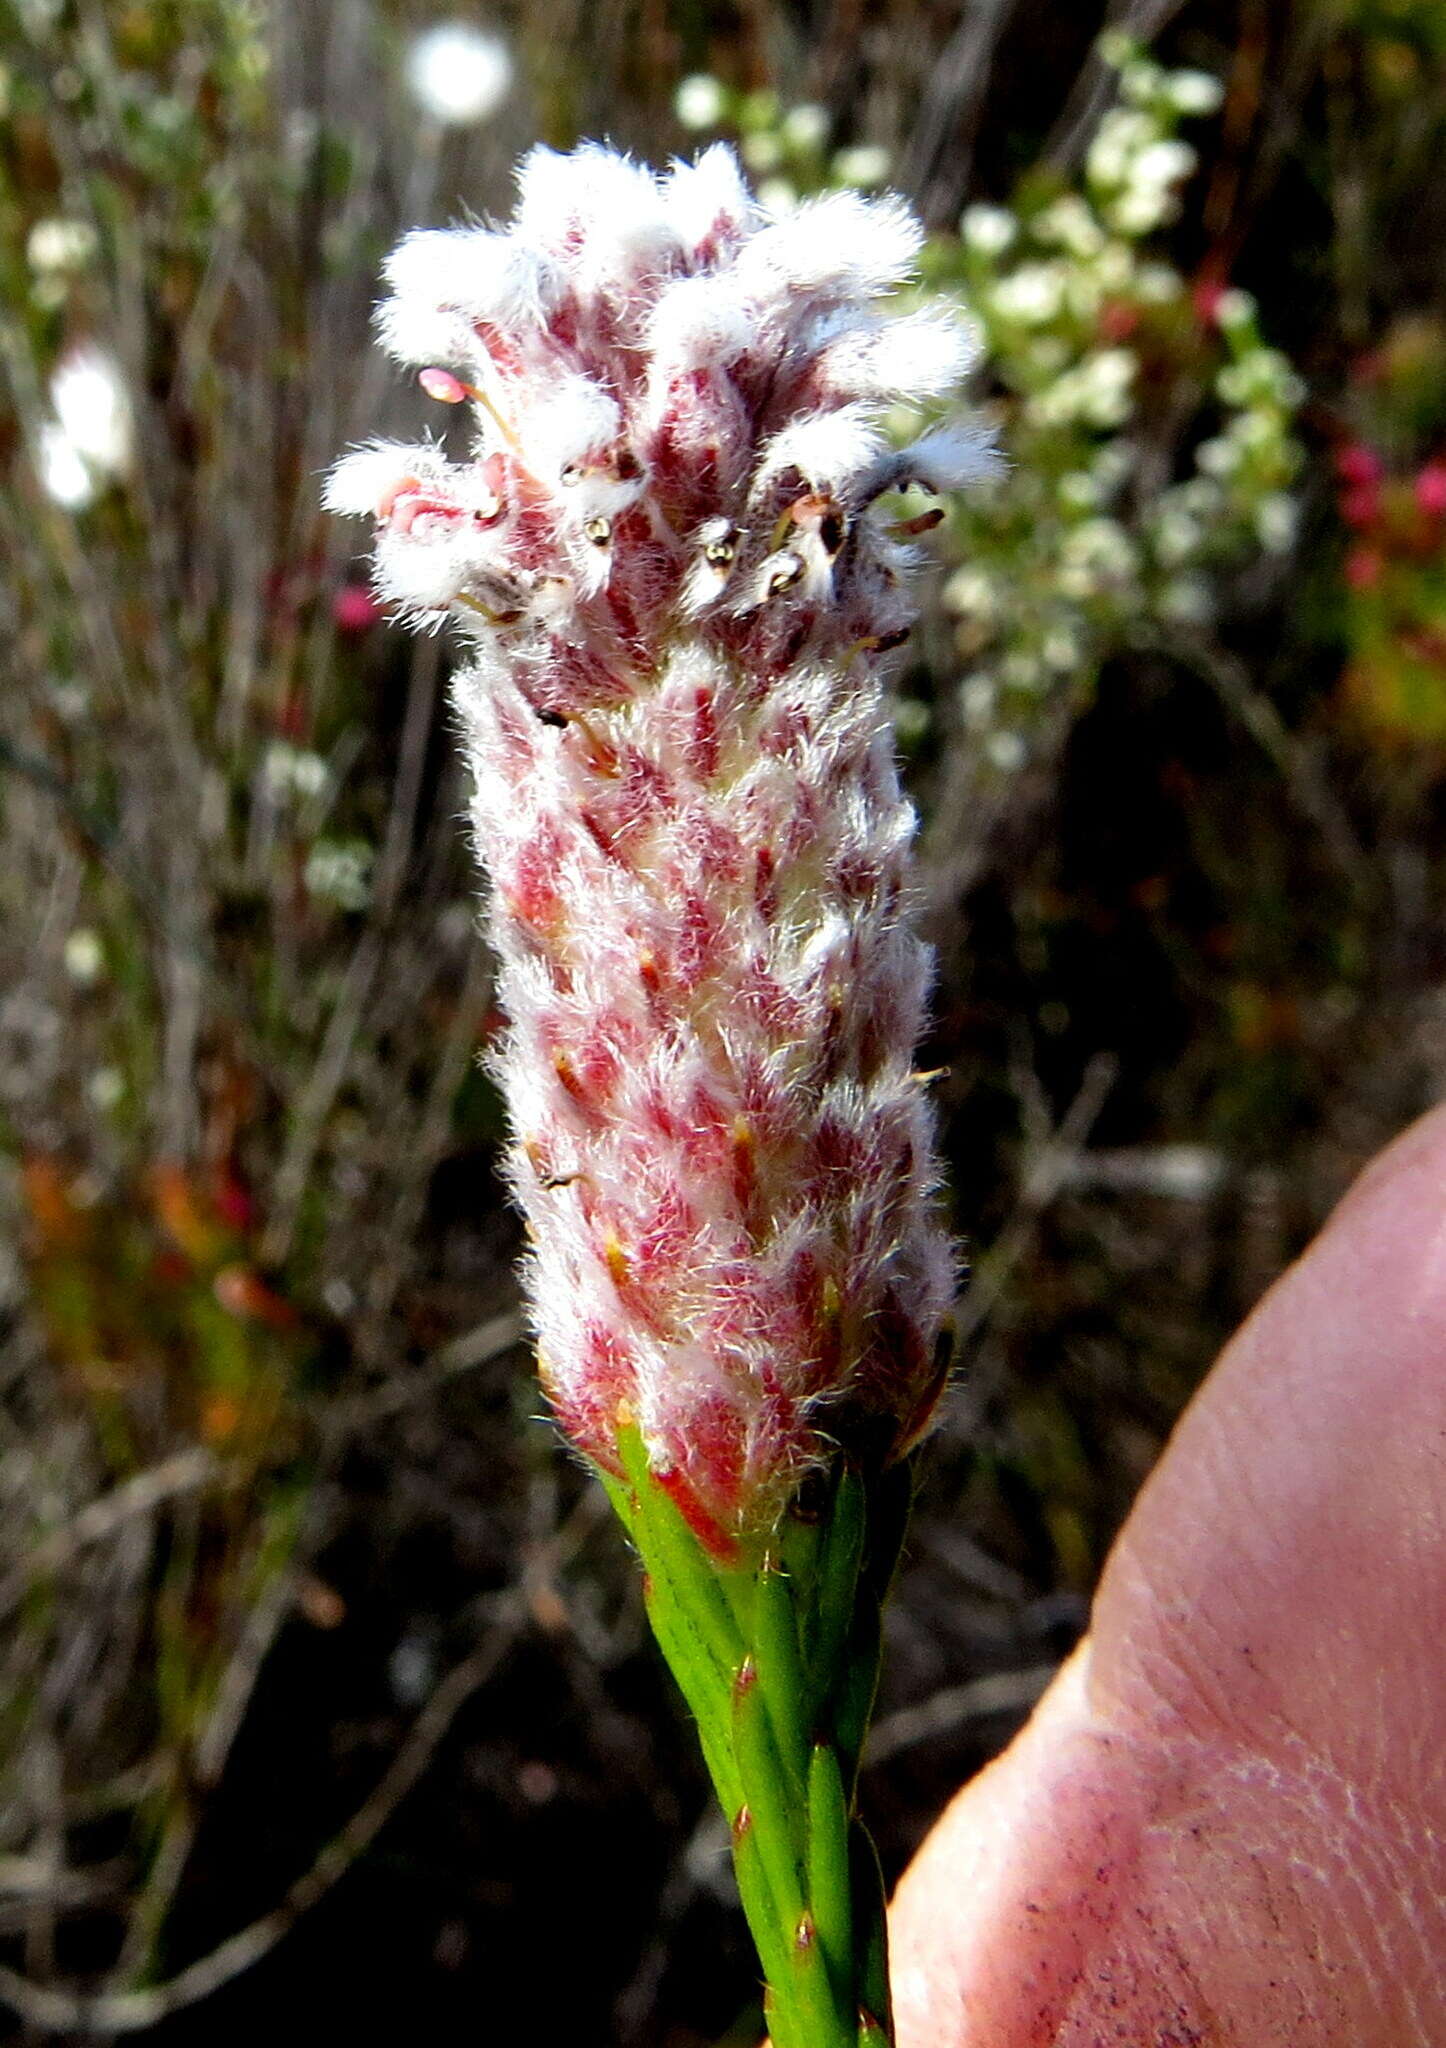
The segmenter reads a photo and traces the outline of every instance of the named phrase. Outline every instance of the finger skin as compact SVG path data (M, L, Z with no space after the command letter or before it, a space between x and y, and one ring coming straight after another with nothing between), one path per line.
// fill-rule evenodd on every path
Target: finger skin
M1279 1281L1226 1352L1183 1420L1110 1559L1097 1597L1092 1632L1013 1747L954 1801L900 1885L892 1920L899 2048L1090 2048L1116 2042L1171 2048L1446 2048L1446 1110L1415 1126L1359 1180L1312 1249Z

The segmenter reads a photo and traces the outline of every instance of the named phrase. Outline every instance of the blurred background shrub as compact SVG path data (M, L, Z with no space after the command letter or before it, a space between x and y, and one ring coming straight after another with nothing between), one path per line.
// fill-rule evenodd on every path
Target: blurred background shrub
M962 299L980 330L977 401L994 415L1009 467L937 526L924 620L898 661L899 736L923 819L921 895L939 960L933 1066L973 1278L958 1310L959 1380L926 1468L866 1793L893 1874L955 1782L1005 1741L1077 1634L1110 1536L1217 1345L1371 1152L1446 1084L1446 86L1446 30L1433 0L971 0L723 0L432 10L400 0L0 0L0 1647L0 2003L16 2040L456 2037L485 2027L670 2047L754 2037L747 1962L705 1784L642 1631L636 1585L604 1509L540 1421L509 1277L518 1234L491 1173L500 1112L476 1058L494 1024L444 700L450 647L393 633L317 495L324 467L360 431L419 427L426 406L368 345L378 262L403 226L507 207L511 162L530 142L602 134L656 158L728 134L774 206L834 183L907 190L934 230L917 296Z

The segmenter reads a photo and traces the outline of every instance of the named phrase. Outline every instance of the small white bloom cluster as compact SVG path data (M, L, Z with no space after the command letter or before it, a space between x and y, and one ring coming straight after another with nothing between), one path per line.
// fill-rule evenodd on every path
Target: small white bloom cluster
M958 712L972 748L1006 773L1029 758L1020 736L1048 723L1050 710L1081 697L1110 647L1149 631L1165 639L1207 624L1216 605L1215 576L1231 562L1290 548L1297 518L1291 484L1301 457L1292 426L1304 389L1285 358L1262 343L1250 295L1232 288L1192 305L1180 273L1141 244L1173 213L1176 193L1195 156L1172 132L1181 117L1214 110L1220 88L1203 73L1169 73L1115 37L1107 50L1121 70L1122 104L1107 113L1088 156L1083 187L1019 209L977 202L960 218L957 277L982 323L989 365L1002 391L1001 434L1012 463L991 493L960 505L951 527L964 561L943 587L967 667L959 689ZM1195 448L1188 473L1176 482L1143 481L1157 461L1140 415L1145 364L1171 361L1183 340L1197 353L1202 333L1219 367L1199 396L1216 407L1215 431Z
M377 587L419 623L453 616L473 633L472 660L456 681L509 1030L496 1058L516 1137L509 1170L533 1240L528 1275L546 1385L573 1441L614 1470L619 1422L636 1417L657 1473L705 1541L721 1551L772 1520L805 1469L839 1440L898 1450L923 1428L938 1391L934 1340L953 1285L950 1249L934 1213L931 1118L914 1061L928 961L905 916L912 815L899 790L880 689L883 662L910 627L911 538L940 515L888 519L879 499L914 482L944 492L989 466L978 432L946 424L899 451L881 429L889 404L950 394L973 354L964 324L941 308L890 318L881 303L913 266L922 232L900 203L839 193L774 214L748 194L733 155L719 146L661 176L593 147L526 159L513 225L410 235L389 259L381 335L435 398L466 408L473 445L458 462L438 442L358 450L333 473L329 505L375 519Z
M821 183L870 191L886 185L892 166L889 151L879 143L862 141L829 150L833 122L826 108L808 101L785 107L770 90L744 92L728 87L711 74L695 74L684 79L675 94L674 111L681 126L696 132L734 130L745 165L758 179L758 200L777 214L788 211Z

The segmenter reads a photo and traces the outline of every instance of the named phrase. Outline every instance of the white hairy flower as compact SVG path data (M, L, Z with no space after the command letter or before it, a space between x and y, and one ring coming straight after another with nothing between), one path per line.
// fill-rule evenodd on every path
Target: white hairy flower
M988 466L978 432L946 425L900 451L880 427L891 399L945 396L972 353L968 332L930 315L890 322L880 302L912 271L922 232L901 203L834 191L777 216L748 196L731 152L718 147L660 177L596 147L528 158L512 226L409 237L389 262L380 333L435 397L466 409L474 443L460 462L434 444L365 446L333 472L328 504L376 519L376 584L421 624L449 614L471 633L471 660L455 681L509 1028L496 1060L512 1119L509 1178L530 1225L528 1284L546 1385L563 1426L587 1454L616 1471L619 1424L635 1417L657 1477L716 1551L769 1524L806 1469L840 1441L899 1451L923 1428L939 1387L934 1338L953 1283L951 1250L934 1212L931 1119L914 1059L929 962L905 915L911 812L898 787L881 691L885 658L910 627L911 527L878 507L884 492L947 489Z

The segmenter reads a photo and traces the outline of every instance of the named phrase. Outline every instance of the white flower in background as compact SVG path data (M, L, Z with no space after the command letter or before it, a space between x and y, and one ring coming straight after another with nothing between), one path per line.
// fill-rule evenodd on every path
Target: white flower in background
M342 841L318 840L311 851L304 872L305 887L312 896L332 903L343 910L358 911L365 908L370 899L374 850L363 841L352 840Z
M1057 626L1046 634L1040 649L1042 659L1049 669L1059 674L1069 674L1078 669L1083 659L1083 651L1077 635L1068 626Z
M1170 103L1177 113L1187 116L1204 116L1215 112L1223 102L1224 90L1221 81L1211 74L1196 70L1181 70L1168 75L1166 89Z
M794 148L803 150L820 148L827 140L832 124L830 115L825 108L814 103L804 102L794 106L784 116L782 127L783 138Z
M97 236L93 227L84 220L53 217L37 221L28 235L26 246L27 261L37 273L67 273L80 269L94 256L97 246Z
M1168 623L1184 625L1204 625L1210 620L1214 606L1210 585L1197 575L1173 578L1164 586L1157 600L1158 613Z
M702 131L719 125L725 110L725 94L720 81L707 73L691 74L680 83L674 98L674 112L681 125L693 131Z
M1169 265L1162 263L1147 263L1139 266L1135 274L1134 290L1141 304L1165 305L1179 298L1183 289L1181 278Z
M981 670L972 673L963 680L959 687L959 697L962 715L966 726L976 731L988 726L993 718L997 702L997 683L989 671Z
M750 170L760 175L776 171L785 159L784 144L779 134L771 130L761 130L744 137L740 145L741 153Z
M1193 514L1170 493L1158 506L1152 530L1156 558L1166 567L1179 567L1198 551L1204 538L1203 529Z
M1135 108L1116 107L1109 110L1102 118L1086 157L1086 175L1091 186L1114 190L1128 183L1133 162L1139 154L1159 139L1159 128L1151 118Z
M69 510L82 510L95 499L99 488L94 474L57 423L48 421L41 427L36 467L42 487L53 502Z
M985 742L985 752L992 765L1000 772L1010 774L1017 772L1025 765L1027 754L1025 741L1019 732L1009 729L1001 729L990 733Z
M123 1074L115 1067L104 1067L93 1071L86 1084L86 1096L91 1107L103 1115L117 1107L126 1094L126 1083Z
M1025 263L995 287L991 296L992 310L998 318L1024 325L1044 325L1056 317L1063 303L1066 278L1063 266L1056 263Z
M757 187L757 196L760 205L767 214L776 217L788 214L799 206L799 193L787 178L775 177L762 180Z
M107 479L124 471L129 466L134 440L133 412L127 390L114 354L94 344L82 344L63 356L51 378L50 397L55 417L41 427L37 466L42 486L53 501L70 509L82 509L93 501Z
M993 580L982 568L968 564L953 573L944 586L943 597L946 607L955 613L982 621L993 619L998 612L998 592Z
M129 395L114 353L90 343L74 348L62 358L51 379L50 396L59 427L81 458L102 473L119 473L129 464L133 443L133 415Z
M1127 349L1116 348L1092 352L1026 403L1026 414L1033 423L1047 427L1061 427L1079 424L1106 430L1123 424L1130 414L1137 360Z
M1090 471L1074 470L1061 475L1056 486L1056 497L1061 510L1071 514L1082 514L1096 509L1102 501L1103 493L1099 480Z
M71 981L79 987L92 987L98 982L104 972L105 958L102 943L94 930L87 928L76 928L70 932L65 941L62 954L65 970Z
M1196 452L1196 465L1203 474L1216 478L1229 478L1240 468L1243 452L1236 437L1221 434L1202 442Z
M1215 309L1215 318L1221 329L1227 333L1253 325L1257 311L1257 303L1253 295L1241 288L1229 288L1219 296Z
M889 176L891 160L888 150L878 144L862 144L845 148L836 153L832 161L832 173L835 181L863 188L872 188L883 184Z
M1032 225L1037 240L1058 245L1074 256L1087 260L1097 256L1104 247L1105 236L1091 209L1077 194L1066 194L1057 199L1034 218Z
M1270 553L1285 553L1294 545L1298 527L1298 509L1295 500L1285 492L1271 492L1263 498L1256 509L1255 522L1257 534L1263 547Z
M513 86L514 68L510 51L501 37L466 22L456 21L437 25L420 33L412 42L406 61L407 79L414 97L424 113L441 126L470 126L486 121L505 102Z
M1122 594L1138 572L1138 553L1132 537L1118 521L1102 517L1087 520L1066 535L1060 549L1057 581L1059 590L1068 597L1083 601L1111 590Z
M999 255L1010 247L1017 236L1018 224L1013 214L1003 207L978 202L968 207L960 218L960 234L965 246L981 255Z
M279 798L291 793L303 798L319 796L327 785L329 773L325 760L319 755L278 740L268 747L262 766L263 777L273 795Z

